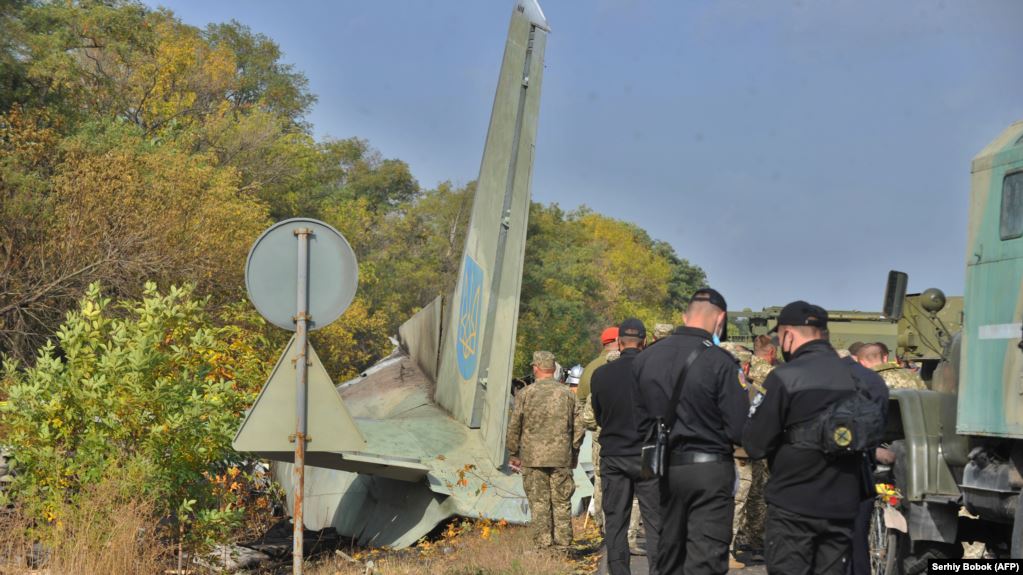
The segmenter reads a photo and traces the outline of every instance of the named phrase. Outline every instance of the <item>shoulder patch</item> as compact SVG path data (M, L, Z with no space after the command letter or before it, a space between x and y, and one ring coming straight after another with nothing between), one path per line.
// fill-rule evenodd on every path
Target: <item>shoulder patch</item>
M739 369L738 372L738 382L742 389L747 390L749 387L749 382L743 370Z
M757 393L751 402L750 408L748 414L749 419L753 416L760 405L761 405L764 398L764 393Z

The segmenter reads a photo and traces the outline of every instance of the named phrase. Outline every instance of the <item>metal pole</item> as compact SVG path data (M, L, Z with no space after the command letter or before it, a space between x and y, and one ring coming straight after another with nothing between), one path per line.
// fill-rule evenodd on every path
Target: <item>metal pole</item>
M297 353L296 362L296 412L295 457L293 473L294 499L293 519L294 523L293 540L293 575L303 574L304 545L303 536L304 463L307 426L307 401L308 365L307 360L308 338L308 282L309 264L308 243L312 230L307 228L298 228L294 232L298 239L297 302L297 312L295 317Z

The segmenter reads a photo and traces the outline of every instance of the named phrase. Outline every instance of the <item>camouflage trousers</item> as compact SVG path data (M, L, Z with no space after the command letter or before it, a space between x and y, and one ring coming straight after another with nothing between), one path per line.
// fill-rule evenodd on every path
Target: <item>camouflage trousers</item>
M764 498L764 492L769 474L766 460L753 460L736 458L739 480L739 489L736 496L735 513L733 524L733 547L747 547L760 550L764 548L764 523L766 516L766 502Z
M734 509L732 530L733 536L733 547L737 547L744 543L740 541L739 535L740 530L745 520L745 515L748 497L752 481L752 463L748 458L735 458L737 482L738 482L736 493L734 499Z
M595 524L602 529L604 524L604 520L602 502L602 487L600 473L600 445L597 439L597 432L592 435L592 461L594 472L594 490L593 499L594 511L593 516Z
M544 548L552 545L565 546L572 544L573 532L571 521L571 500L575 487L571 468L537 468L527 467L522 470L523 484L529 504L531 514L530 527L535 543Z

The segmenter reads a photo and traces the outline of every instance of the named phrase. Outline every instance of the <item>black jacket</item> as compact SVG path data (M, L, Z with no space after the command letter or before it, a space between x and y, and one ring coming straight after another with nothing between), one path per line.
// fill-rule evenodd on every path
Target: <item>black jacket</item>
M791 426L812 420L830 405L855 393L850 370L867 386L868 394L887 411L888 391L882 379L875 373L852 360L840 358L827 341L817 340L805 344L797 350L790 361L775 368L764 382L765 393L754 400L743 435L743 446L751 458L769 458L770 475L765 494L766 501L788 511L811 517L831 519L853 519L856 515L859 503L868 496L872 488L865 458L859 455L847 455L829 459L819 450L794 447L787 443L785 431Z
M690 369L682 389L680 400L676 406L677 420L671 431L671 443L674 451L731 455L734 450L733 444L739 444L748 408L748 397L743 376L737 360L726 351L716 346L712 346L701 353ZM661 340L638 355L633 363L633 369L638 385L640 399L637 403L635 418L642 434L648 432L655 418L668 414L669 403L675 384L687 358L694 349L705 348L712 335L701 329L682 327L676 330L671 337Z
M639 456L644 438L634 420L634 395L636 384L632 369L633 361L641 351L633 348L622 350L620 358L596 369L591 379L591 400L595 419L600 429L599 441L602 455L617 456Z

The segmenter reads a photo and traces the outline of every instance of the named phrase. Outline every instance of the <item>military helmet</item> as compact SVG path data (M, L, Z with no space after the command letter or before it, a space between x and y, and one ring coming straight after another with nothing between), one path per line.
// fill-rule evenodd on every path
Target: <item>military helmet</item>
M578 386L580 383L582 375L584 371L584 366L577 364L570 369L569 369L567 378L566 383L571 386Z

